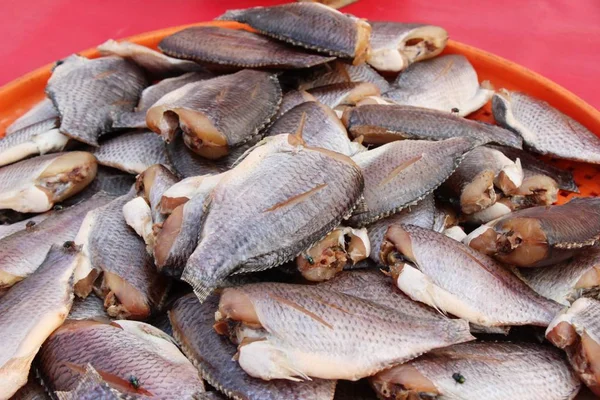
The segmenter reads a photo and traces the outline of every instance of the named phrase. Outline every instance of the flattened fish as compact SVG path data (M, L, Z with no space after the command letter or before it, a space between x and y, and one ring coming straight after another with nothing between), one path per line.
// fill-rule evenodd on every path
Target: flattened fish
M308 68L334 60L335 58L305 52L292 46L261 35L243 30L230 29L213 26L199 26L185 29L163 38L159 45L160 50L171 56L201 63L213 64L247 68L266 68L289 69Z
M296 133L301 134L303 140L310 146L319 147L340 153L348 156L352 156L362 151L366 151L366 148L359 143L355 142L351 142L345 128L335 113L327 106L317 102L305 102L293 108L284 114L271 125L268 129L265 136L274 136L280 134L292 134Z
M542 295L564 305L568 305L579 297L598 297L600 282L600 248L594 247L571 259L557 264L541 268L525 268L520 270L519 274L523 280L537 292Z
M194 366L162 332L148 324L131 321L105 323L94 321L75 321L69 320L51 335L40 350L39 367L44 380L51 389L57 391L70 391L76 388L79 380L85 373L87 364L91 364L98 373L112 388L136 398L189 399L196 394L204 392L204 386Z
M69 391L59 391L54 393L58 400L121 400L119 399L125 400L130 398L128 395L122 394L105 382L91 364L88 364L80 376L80 378L73 390Z
M10 224L4 225L0 225L0 239L11 235L14 233L27 229L31 229L37 224L41 222L53 214L54 212L50 211L42 214L37 214L29 218Z
M144 46L126 41L119 42L111 39L96 47L102 56L120 56L135 63L146 71L152 79L158 79L172 76L176 76L184 73L203 70L203 67L194 62L173 58Z
M84 319L107 320L110 318L105 309L103 300L92 294L91 294L84 299L75 298L70 312L67 319L74 320L86 320Z
M170 166L164 141L151 130L127 132L105 140L100 143L100 147L92 151L99 164L115 168L133 174L140 174L154 164L162 164L166 166Z
M164 96L148 110L147 117L148 127L162 136L168 142L174 139L178 126L183 131L184 139L187 146L199 155L212 159L218 159L228 154L231 148L238 146L252 139L271 119L275 115L281 101L281 90L276 76L265 72L249 70L242 70L240 72L186 85Z
M464 156L473 146L472 140L465 138L454 138L436 142L426 141L396 141L366 152L360 153L353 157L354 161L359 165L365 179L364 202L354 213L350 220L351 224L363 226L395 213L427 196L451 175L458 166Z
M340 106L354 105L361 100L369 96L377 96L381 94L379 88L374 84L367 82L351 82L349 83L338 83L319 87L308 90L308 92L320 102L334 109L338 108Z
M545 206L534 207L514 212L496 221L490 226L485 226L470 235L468 242L471 247L481 252L492 256L503 262L521 267L533 267L550 265L569 258L575 254L597 244L600 239L600 199L594 198L576 198L563 205Z
M546 338L556 346L566 351L570 363L579 377L596 395L600 395L600 360L598 356L600 349L600 301L583 297L577 300L566 310L557 317L546 330Z
M371 251L369 256L372 261L381 264L380 256L381 246L384 240L385 234L389 226L394 224L398 225L400 224L415 225L427 229L433 229L436 210L433 193L418 201L415 206L410 206L397 213L393 214L388 217L379 220L367 226L369 241L370 239Z
M300 272L305 279L318 282L330 279L342 270L346 265L351 263L353 265L367 258L371 251L369 239L365 228L359 229L355 229L341 226L337 228L296 258L296 264Z
M413 64L406 69L398 78L395 83L397 87L385 93L384 97L400 104L427 108L454 113L460 116L465 116L477 110L490 100L494 93L493 88L489 82L485 80L480 86L475 69L463 55L446 55L429 60Z
M461 211L466 214L472 214L484 210L496 202L497 196L494 187L498 187L506 194L517 191L523 182L524 175L520 163L515 163L504 155L500 151L482 146L474 149L466 155L460 165L442 186L446 190L453 196L459 199Z
M536 206L545 206L553 204L557 201L558 193L559 189L558 184L555 180L545 175L535 174L528 171L524 171L524 178L522 184L510 194L509 199L511 203L511 208L515 210Z
M424 319L408 315L366 300L314 286L271 283L260 283L224 289L215 318L218 322L230 320L241 323L234 333L238 343L239 365L251 376L266 380L277 379L300 380L310 377L355 380L371 375L396 364L404 362L432 349L472 340L467 323L461 320L441 319Z
M357 165L348 157L328 150L306 146L290 135L279 135L267 139L265 144L256 148L219 182L212 193L211 209L206 218L198 246L188 261L182 279L191 284L201 301L231 273L259 271L279 265L295 257L340 224L341 220L348 215L357 202L363 187L363 179Z
M183 204L196 195L200 193L210 193L216 185L227 173L216 174L218 175L202 175L186 178L170 186L164 191L160 200L160 209L163 214L171 214L176 207Z
M5 167L0 169L0 209L10 209L21 212L44 212L52 208L54 204L70 197L81 191L94 179L97 169L96 159L91 153L77 151L63 153L51 154L28 159Z
M96 177L84 190L60 203L60 206L65 207L77 204L90 198L97 193L102 191L110 195L119 196L127 193L135 182L135 176L116 169L99 165L97 171Z
M395 140L412 139L439 140L455 137L469 137L482 143L493 142L519 148L523 145L521 138L516 134L508 130L496 126L462 118L451 113L418 107L398 105L371 104L349 109L344 115L343 120L350 134L355 138L363 135L365 143L374 144L384 144Z
M281 104L277 113L274 119L275 121L288 111L300 104L307 102L313 101L317 101L315 97L303 90L290 90L283 96Z
M168 93L177 89L189 83L196 82L201 80L213 78L214 76L211 72L191 72L175 77L165 79L143 90L137 106L132 112L124 112L113 118L112 128L146 128L146 113L149 108L161 98Z
M320 3L332 8L338 9L358 1L359 0L296 0L298 1L302 1L315 2Z
M381 258L390 267L393 278L399 288L411 298L479 325L488 326L517 325L528 325L547 326L560 309L560 305L539 295L508 270L492 259L477 252L465 245L441 234L411 225L393 225L387 231L381 253ZM403 264L401 255L416 265Z
M175 337L186 355L197 367L201 375L211 385L229 397L238 400L260 400L297 399L332 400L337 381L317 379L305 382L292 382L285 380L276 380L266 381L251 377L242 370L237 362L231 362L236 352L236 347L225 337L218 335L213 328L215 321L215 312L218 307L218 296L210 296L202 305L194 295L190 294L179 299L175 304L169 314Z
M103 193L98 193L91 198L74 206L53 212L51 216L27 229L16 232L0 240L0 290L6 289L33 273L42 263L52 245L56 243L60 244L74 239L87 212L108 203L113 198Z
M86 58L74 55L66 59L55 68L46 88L46 92L58 110L61 117L60 132L74 139L93 146L98 146L98 137L111 130L112 119L120 113L133 110L143 89L148 85L142 70L135 65L119 57L105 57L91 60Z
M502 90L494 95L492 103L492 109L496 120L499 124L520 134L528 149L538 153L551 155L556 157L585 162L600 164L600 138L586 128L578 122L554 108L547 103L519 92L510 92L506 90Z
M41 345L52 332L61 325L69 312L73 299L73 291L71 278L75 265L77 250L70 247L66 249L61 245L57 245L48 252L46 259L34 274L25 280L16 284L5 296L0 299L0 337L3 348L0 358L0 398L7 399L21 387L26 384L31 364Z
M167 152L169 159L178 175L184 178L192 177L197 175L216 174L229 170L231 167L231 160L233 157L226 157L222 160L209 160L196 154L186 146L182 135L176 135L173 141L167 144Z
M371 83L378 87L381 93L387 92L390 88L388 81L367 64L353 65L338 60L317 69L314 73L305 78L300 80L298 87L301 90L306 90L322 86L339 83L351 83L366 82Z
M136 187L138 195L142 196L149 205L152 213L152 222L160 224L166 219L165 211L162 210L162 199L167 190L177 183L179 179L163 165L157 164L151 166L140 174L137 178L136 183Z
M58 129L53 129L39 133L33 133L33 131L28 129L24 129L6 137L0 140L0 167L26 158L30 156L55 152L62 151L65 147L68 141L68 137L60 133Z
M448 39L448 34L446 30L438 26L420 24L391 22L371 21L370 24L372 28L370 41L371 45L371 50L367 59L368 63L380 71L390 71L397 72L404 69L413 63L434 57L440 54L445 47Z
M75 293L81 297L85 297L90 293L92 285L102 271L102 284L98 294L104 298L104 303L110 316L119 318L144 319L150 315L151 311L159 307L168 288L169 281L158 274L151 258L147 252L143 241L126 225L122 210L124 205L135 196L133 190L128 194L120 197L88 213L75 239L75 243L82 246L82 254L75 272Z
M261 33L292 44L334 56L353 59L355 64L363 62L367 55L371 30L370 25L365 21L317 3L290 3L271 7L257 7L240 10L230 10L216 19L223 20L232 20L248 24ZM331 30L331 26L335 26L335 34Z
M59 127L59 113L50 99L46 98L41 101L7 127L5 133L7 136L19 131L27 128L32 129L36 129L38 133Z
M381 398L400 399L423 399L502 400L506 399L521 400L532 400L543 399L554 400L573 399L579 391L580 383L561 354L551 347L533 343L471 342L434 350L414 360L378 374L370 379L371 384Z

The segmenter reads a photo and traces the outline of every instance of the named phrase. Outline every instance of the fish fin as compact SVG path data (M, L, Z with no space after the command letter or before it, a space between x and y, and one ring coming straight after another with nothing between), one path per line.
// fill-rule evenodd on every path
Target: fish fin
M333 326L314 313L298 304L294 302L269 292L268 296L272 298L272 299L288 306L308 316L314 320L331 329L333 329Z
M317 186L307 191L289 198L272 206L264 211L262 212L269 212L274 211L281 208L291 206L304 200L313 195L322 189L328 186L327 182Z
M420 155L412 158L402 163L392 170L387 176L387 177L378 184L378 187L384 186L391 181L404 170L408 168L419 161L424 157L424 153Z
M127 392L141 394L149 396L152 396L152 393L141 387L141 386L137 388L133 387L129 380L122 378L117 375L101 370L94 369L101 378L101 379L112 387L122 392ZM87 368L82 365L70 362L64 362L65 366L83 376L89 373L88 367L94 368L90 363Z
M297 145L301 145L305 144L305 143L302 136L305 126L307 116L306 112L303 112L300 119L296 132L292 135L292 138L298 141ZM297 143L292 143L295 144Z

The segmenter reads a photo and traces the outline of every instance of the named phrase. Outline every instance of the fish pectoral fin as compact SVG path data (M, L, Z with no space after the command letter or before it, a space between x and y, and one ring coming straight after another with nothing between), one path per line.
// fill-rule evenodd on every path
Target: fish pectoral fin
M333 329L333 326L317 315L309 310L294 302L269 292L268 296L274 300L294 309L306 315L321 324L329 328L329 329Z
M272 206L264 211L262 212L269 212L277 210L282 208L289 207L306 200L307 199L314 195L321 190L327 187L328 185L327 183L323 183L307 191L289 198Z
M417 156L403 162L391 171L378 185L378 187L384 186L390 182L398 175L403 171L419 161L425 156L422 154Z
M103 370L95 369L102 379L102 380L114 388L122 392L129 393L133 393L145 395L152 396L152 393L140 386L134 387L131 382L127 379ZM86 374L87 370L86 366L85 366L71 362L64 362L64 365L73 371L76 372L82 376ZM141 381L140 385L144 383Z

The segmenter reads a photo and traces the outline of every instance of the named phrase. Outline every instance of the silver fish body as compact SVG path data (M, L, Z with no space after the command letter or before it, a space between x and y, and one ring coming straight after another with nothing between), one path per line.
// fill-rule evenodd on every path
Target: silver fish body
M428 108L448 112L452 112L460 116L465 116L477 110L490 100L494 92L489 82L485 81L480 85L476 72L466 58L461 55L446 55L440 57L413 64L400 74L395 83L396 87L384 94L385 98L393 101L398 104Z
M600 163L600 138L591 132L578 122L554 108L547 103L519 92L511 92L503 90L493 96L492 109L496 120L499 124L520 134L525 144L529 149L538 153L551 155L556 157L598 164Z
M385 93L390 89L390 85L388 81L367 64L354 65L338 61L334 62L318 68L316 71L301 79L298 85L298 90L308 90L317 87L340 83L361 82L366 82L371 83L378 87L381 93Z
M27 129L18 131L0 140L0 166L2 166L16 162L33 155L41 155L54 152L62 151L65 147L68 141L68 137L60 133L58 129L54 128L43 132L38 133L33 130Z
M103 300L92 294L85 298L86 299L75 298L67 319L76 320L85 320L89 319L102 320L107 320L111 318L106 312Z
M313 101L317 101L315 97L303 90L290 90L283 95L281 104L277 113L273 119L275 121L288 111L300 104L307 102Z
M338 83L317 87L307 91L320 102L334 109L338 108L340 106L354 105L361 100L369 96L376 96L380 95L380 89L375 85L368 82L351 82L347 83Z
M119 57L105 57L92 60L77 56L70 56L55 68L46 88L46 92L58 110L61 117L60 132L74 139L93 146L98 146L98 136L111 130L112 120L115 115L133 110L143 89L147 84L146 79L141 69L135 65Z
M7 136L24 129L33 129L40 133L59 126L59 113L52 102L49 98L45 98L35 105L6 128L5 133Z

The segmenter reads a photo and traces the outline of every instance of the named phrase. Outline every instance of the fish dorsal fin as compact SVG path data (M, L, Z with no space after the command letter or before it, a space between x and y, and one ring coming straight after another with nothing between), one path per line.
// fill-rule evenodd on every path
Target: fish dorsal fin
M298 126L295 133L290 135L288 142L292 145L303 145L306 143L305 142L302 136L305 127L306 119L307 117L306 112L303 112L300 119Z

